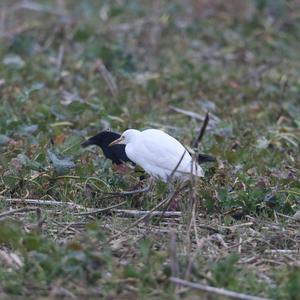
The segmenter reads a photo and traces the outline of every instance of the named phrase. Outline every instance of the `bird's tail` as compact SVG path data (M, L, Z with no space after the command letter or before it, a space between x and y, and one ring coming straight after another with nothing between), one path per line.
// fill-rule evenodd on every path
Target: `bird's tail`
M215 162L216 160L216 158L212 156L204 154L199 154L198 157L198 163L201 164L207 162Z

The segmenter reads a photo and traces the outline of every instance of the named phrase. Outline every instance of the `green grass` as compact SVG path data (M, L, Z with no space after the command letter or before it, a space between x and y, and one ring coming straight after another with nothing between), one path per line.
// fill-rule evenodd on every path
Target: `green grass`
M82 149L79 144L86 138L106 128L121 132L127 128L161 128L189 146L203 124L199 120L174 111L173 106L204 116L209 109L212 119L198 150L217 156L218 163L204 165L206 176L204 181L198 181L175 197L183 216L178 220L147 220L114 238L119 233L133 223L135 219L106 214L86 217L76 215L77 210L70 207L41 207L41 211L16 214L0 219L0 297L48 298L55 297L146 299L190 299L207 296L196 290L175 288L168 278L172 275L192 281L258 296L280 299L298 299L300 281L298 220L296 214L300 207L300 111L299 106L300 8L296 1L185 1L126 1L38 1L37 11L26 8L13 8L9 0L1 4L0 32L0 207L2 212L25 205L11 205L3 199L53 199L63 202L71 202L91 208L103 208L122 202L121 198L107 198L104 193L132 189L139 183L137 174L119 175L112 171L110 162L105 160L98 149ZM129 197L122 208L142 210L152 208L168 195L168 188L158 181L148 194ZM115 90L96 69L100 59L117 85ZM176 243L171 241L172 232L176 232ZM288 251L275 253L276 249Z

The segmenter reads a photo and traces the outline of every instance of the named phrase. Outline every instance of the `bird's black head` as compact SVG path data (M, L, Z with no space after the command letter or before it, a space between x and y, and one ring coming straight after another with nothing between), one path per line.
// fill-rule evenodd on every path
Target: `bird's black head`
M121 164L124 162L131 162L131 161L127 156L125 150L125 145L123 144L118 144L111 146L109 146L109 144L119 138L120 138L121 135L117 133L109 131L104 131L92 137L83 143L82 142L82 147L86 147L91 145L95 145L100 147L102 150L105 157L111 160L115 164Z
M92 145L96 145L102 148L107 146L112 142L120 137L120 134L114 132L108 131L103 131L94 136L90 138L86 141L81 144L81 146L85 148L86 147Z

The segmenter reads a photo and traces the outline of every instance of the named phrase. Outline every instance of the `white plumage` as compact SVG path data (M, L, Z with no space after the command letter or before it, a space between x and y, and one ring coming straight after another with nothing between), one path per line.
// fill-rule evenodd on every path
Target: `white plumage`
M153 177L162 179L163 181L167 181L170 176L182 157L183 155L183 158L175 172L174 177L183 179L184 180L190 177L191 172L196 176L200 177L204 176L202 168L197 163L193 162L192 157L181 143L163 131L155 129L151 129L140 131L133 129L129 129L124 132L119 139L110 144L122 143L126 144L125 151L128 158L140 166Z

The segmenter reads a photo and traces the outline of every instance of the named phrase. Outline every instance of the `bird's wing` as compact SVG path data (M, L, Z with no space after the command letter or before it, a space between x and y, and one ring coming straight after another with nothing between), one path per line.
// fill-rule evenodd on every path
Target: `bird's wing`
M191 157L182 144L175 139L169 135L161 131L152 129L144 131L141 137L135 144L135 148L138 149L138 153L142 162L142 163L154 166L168 170L172 172L182 157L183 153L185 154L177 170L185 172L188 171L186 167L190 168Z

